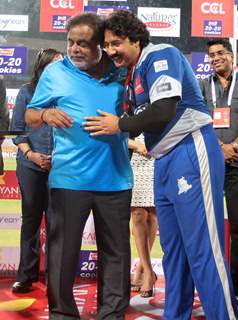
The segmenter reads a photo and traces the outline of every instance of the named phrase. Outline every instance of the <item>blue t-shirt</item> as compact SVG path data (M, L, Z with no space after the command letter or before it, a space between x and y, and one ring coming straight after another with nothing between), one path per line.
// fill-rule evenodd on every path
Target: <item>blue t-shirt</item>
M132 173L130 165L127 142L128 136L124 133L120 133L109 136L92 137L84 129L82 125L85 116L97 115L96 109L101 109L119 116L123 113L123 85L114 79L119 79L120 71L111 66L110 70L103 80L98 80L94 78L87 73L78 69L67 56L63 60L55 62L47 67L40 78L33 97L27 108L44 108L56 106L66 112L73 120L73 125L69 128L53 129L54 147L52 157L52 166L49 177L49 182L50 188L60 188L76 190L101 191L118 191L131 189L133 184Z
M172 120L160 134L151 134L145 133L145 138L146 144L152 156L159 158L168 152L188 134L212 122L212 120L209 114L208 108L203 99L199 85L189 63L183 54L176 48L167 44L162 44L156 45L150 44L143 49L139 60L135 67L133 75L133 91L128 96L133 97L135 108L134 113L139 113L149 104L161 99L175 97L181 97L176 109L176 115Z

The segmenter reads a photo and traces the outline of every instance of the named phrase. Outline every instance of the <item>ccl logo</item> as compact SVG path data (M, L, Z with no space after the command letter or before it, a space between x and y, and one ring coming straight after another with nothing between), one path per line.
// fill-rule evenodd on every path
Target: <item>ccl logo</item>
M72 4L72 0L50 0L50 3L51 7L56 8L69 9L73 9L76 7Z
M225 13L225 11L223 9L223 3L211 2L212 3L208 2L204 2L203 4L202 2L201 9L204 14L220 14L224 15Z

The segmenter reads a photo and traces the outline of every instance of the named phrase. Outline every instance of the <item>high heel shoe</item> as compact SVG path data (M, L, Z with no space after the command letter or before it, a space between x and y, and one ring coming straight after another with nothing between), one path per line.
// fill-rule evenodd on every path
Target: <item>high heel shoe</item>
M132 292L140 292L143 282L142 279L141 280L138 276L134 275L135 276L131 279L130 290Z
M132 283L131 284L131 290L130 288L131 292L140 292L141 288L141 285L136 284Z
M152 288L153 289L145 290L140 290L140 296L143 298L148 298L153 296L154 294L154 286L157 280L157 276L155 272L154 273L154 282Z

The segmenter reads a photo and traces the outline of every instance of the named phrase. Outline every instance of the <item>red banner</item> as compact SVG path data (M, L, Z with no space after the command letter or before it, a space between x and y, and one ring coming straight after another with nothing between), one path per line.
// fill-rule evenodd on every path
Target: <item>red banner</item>
M40 32L65 32L65 25L68 19L72 16L78 13L83 12L83 0L41 0L40 11Z
M233 35L234 6L234 0L213 0L209 1L203 0L193 0L192 3L192 36L207 37L232 37Z
M20 189L19 188L15 170L13 171L5 171L3 175L0 176L0 199L21 199Z

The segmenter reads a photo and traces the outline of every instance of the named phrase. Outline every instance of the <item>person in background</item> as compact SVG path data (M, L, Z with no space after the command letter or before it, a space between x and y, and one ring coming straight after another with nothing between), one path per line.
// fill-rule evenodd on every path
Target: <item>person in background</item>
M5 85L4 80L1 76L0 78L0 129L1 131L5 131L8 130L9 122L9 113L6 102L6 89ZM4 140L3 135L0 134L0 175L3 175L4 171L4 165L3 161L2 152L1 146L3 141Z
M94 219L98 254L97 287L97 320L123 320L129 303L130 293L130 233L129 228L131 193L133 182L128 149L128 133L120 133L107 137L91 138L83 128L84 116L91 112L96 114L97 106L104 106L108 111L120 116L123 112L123 83L125 76L125 72L116 68L101 47L103 36L102 21L100 17L92 13L85 13L71 17L66 24L67 36L67 54L64 59L50 66L41 77L33 98L27 109L26 116L27 123L35 127L46 123L54 127L53 133L55 142L52 159L52 165L49 177L49 183L51 190L52 211L49 240L48 295L50 320L67 320L80 319L79 311L73 295L73 286L77 268L84 226L92 209Z
M133 170L134 182L134 186L132 190L132 200L131 204L132 210L131 209L132 217L132 230L134 237L139 258L139 262L137 263L133 279L131 282L131 292L139 292L141 297L146 298L153 296L153 288L157 277L152 268L150 257L150 252L156 236L158 227L156 214L154 206L153 180L154 164L154 159L148 156L148 153L145 146L143 135L141 135L134 140L130 138L128 144L129 149L133 150L133 154L131 160L131 165Z
M225 168L225 178L224 189L229 222L230 224L230 236L231 240L230 253L230 269L234 287L235 294L238 299L238 211L237 207L238 195L238 81L237 72L234 68L234 60L232 47L229 41L225 39L215 39L207 42L207 52L213 72L209 77L200 82L202 93L213 118L213 124L222 150L224 155L226 165Z
M16 280L12 287L13 293L24 293L29 292L32 288L32 283L38 281L39 275L40 251L40 232L43 215L45 212L46 234L48 227L48 208L49 204L48 191L48 176L51 164L52 140L52 128L45 124L40 129L33 129L27 126L24 119L26 107L31 100L42 72L50 63L63 58L63 54L59 51L51 48L40 50L36 59L33 71L33 76L30 82L21 87L17 96L11 123L11 130L18 131L25 131L27 135L21 136L17 136L13 141L18 147L16 162L17 161L16 172L21 193L22 199L21 203L22 217L22 221L20 239L20 260Z
M131 12L122 10L114 12L105 20L104 47L117 67L127 67L131 68L127 82L127 103L134 109L134 115L120 118L103 110L98 109L98 116L93 115L86 117L84 125L91 137L96 137L114 134L118 132L128 132L134 135L144 131L146 146L150 155L156 158L154 181L155 203L158 217L161 243L164 252L163 265L165 276L165 296L164 319L169 320L181 319L186 320L191 319L195 285L207 320L236 320L238 315L232 282L224 252L224 213L223 200L224 158L214 130L208 108L203 99L199 85L188 61L178 49L168 44L153 45L149 40L149 32L143 22Z

